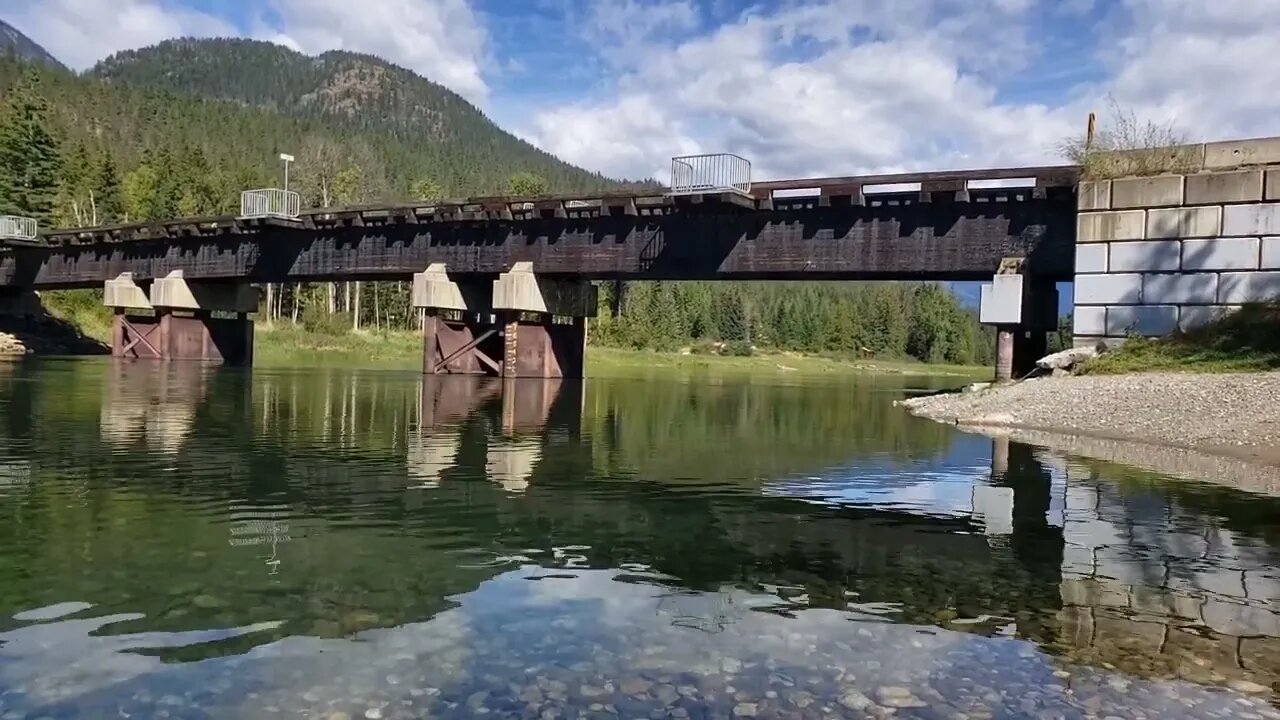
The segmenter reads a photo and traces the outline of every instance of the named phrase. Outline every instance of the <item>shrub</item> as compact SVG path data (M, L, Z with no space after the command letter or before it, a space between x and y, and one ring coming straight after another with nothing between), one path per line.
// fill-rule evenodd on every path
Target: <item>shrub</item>
M308 306L303 309L301 317L303 327L310 332L318 334L337 336L345 335L351 331L352 319L349 314L340 312L334 313L327 312L323 307L315 306Z
M1143 176L1170 173L1186 173L1199 171L1193 148L1187 145L1186 137L1171 125L1139 120L1134 112L1123 110L1113 98L1108 98L1110 116L1107 127L1098 131L1094 137L1074 137L1060 143L1059 150L1070 161L1080 166L1083 179L1098 180L1129 176Z

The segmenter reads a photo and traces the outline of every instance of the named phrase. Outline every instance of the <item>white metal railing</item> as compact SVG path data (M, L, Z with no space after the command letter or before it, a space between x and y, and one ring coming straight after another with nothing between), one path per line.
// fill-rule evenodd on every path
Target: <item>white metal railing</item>
M241 210L240 217L247 219L273 217L280 218L295 219L300 216L301 208L300 196L297 192L279 189L269 188L245 191L241 195Z
M671 185L670 195L683 195L713 192L735 192L749 195L751 188L751 165L749 161L739 156L731 154L706 154L676 157L672 158Z
M0 239L34 241L38 235L38 222L34 219L25 217L7 216L0 216Z

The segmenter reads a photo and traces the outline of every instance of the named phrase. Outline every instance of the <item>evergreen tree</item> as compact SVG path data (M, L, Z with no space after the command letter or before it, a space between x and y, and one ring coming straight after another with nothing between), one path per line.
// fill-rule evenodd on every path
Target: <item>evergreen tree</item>
M146 221L162 217L159 210L159 180L156 170L150 164L144 163L126 175L123 181L122 194L125 216L129 221L136 222Z
M50 131L51 123L47 103L40 93L40 74L31 69L12 93L0 119L0 197L0 212L32 217L43 223L51 222L54 216L55 200L58 194L60 165L58 142Z
M444 198L445 194L442 186L434 179L427 176L419 178L412 183L410 190L410 195L414 200L425 201L437 201Z
M77 143L70 152L65 153L61 161L57 192L52 215L52 223L58 227L76 227L96 224L88 187L90 168L87 150L82 143Z
M124 204L120 178L114 159L109 151L104 150L99 156L94 168L89 182L97 212L98 223L107 224L124 221Z
M532 172L522 171L512 175L508 182L508 191L511 196L536 196L548 194L549 185L544 178Z

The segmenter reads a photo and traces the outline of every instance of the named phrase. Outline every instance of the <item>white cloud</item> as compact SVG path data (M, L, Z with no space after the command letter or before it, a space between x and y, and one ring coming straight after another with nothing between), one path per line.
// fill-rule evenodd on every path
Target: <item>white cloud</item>
M406 67L457 92L472 101L483 105L490 91L485 80L487 34L479 19L465 0L273 0L272 5L281 22L272 39L313 55L334 48L373 54Z
M535 117L533 135L544 147L572 162L621 176L650 174L672 153L689 149L736 152L754 160L757 176L822 174L941 165L971 165L1049 157L1054 133L1066 132L1066 125L1046 107L999 104L995 86L984 77L989 70L1025 63L1025 46L1016 21L1029 9L1025 0L958 3L947 0L906 0L891 7L865 0L841 0L762 13L755 9L703 36L672 45L652 44L646 52L631 53L632 65L619 79L619 98L547 111ZM1000 36L999 43L974 38ZM986 32L974 34L981 22Z
M686 134L679 121L666 114L655 98L646 93L622 97L603 105L572 105L539 113L535 119L535 131L521 135L559 157L587 168L607 168L616 177L638 179L665 175L668 159L674 156L702 152L700 145Z
M1107 77L1083 87L1061 84L1059 97L1045 104L1002 94L1012 78L1024 85L1053 84L1062 78L1037 74L1038 35L1058 26L1042 10L1082 17L1096 9L1091 1L1077 1L1067 8L1027 0L901 0L890 5L872 0L830 0L822 3L788 4L769 11L754 8L702 36L672 41L657 35L623 55L615 96L535 114L528 136L567 160L614 175L649 174L680 148L736 152L754 160L757 176L777 177L923 168L972 167L1061 161L1054 146L1083 127L1083 117L1109 93L1144 117L1173 120L1200 139L1280 133L1280 73L1273 72L1275 47L1280 47L1280 16L1273 1L1130 0L1110 13L1091 34L1067 45L1083 48L1075 64L1084 68L1101 59Z
M1280 72L1276 72L1276 48L1280 48L1280 5L1273 0L1217 0L1211 4L1196 0L1129 0L1126 7L1132 15L1132 30L1119 42L1119 51L1110 57L1115 78L1108 85L1118 101L1153 119L1169 120L1201 140L1280 134Z
M230 24L205 13L168 7L149 0L0 0L0 13L22 32L44 47L57 59L75 69L83 69L116 52L148 45L179 36L224 36L237 34Z
M689 32L698 26L698 12L691 0L596 0L589 7L579 34L599 49L606 60L619 65L629 65L653 44L662 42L662 38Z

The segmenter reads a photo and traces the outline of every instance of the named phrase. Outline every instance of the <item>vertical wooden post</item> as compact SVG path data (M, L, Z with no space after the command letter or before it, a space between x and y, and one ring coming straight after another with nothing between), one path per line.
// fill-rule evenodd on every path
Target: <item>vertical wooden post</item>
M435 367L439 353L439 329L440 319L437 311L427 308L424 320L424 349L423 372L426 376L435 374Z
M125 336L125 308L115 308L112 321L112 335L111 348L112 356L118 358L124 356Z
M156 308L158 325L159 326L156 332L157 338L155 345L160 354L159 360L168 361L172 359L171 344L170 339L172 314L166 309Z
M503 335L504 351L503 356L502 375L505 379L518 377L519 369L519 337L520 325L519 318L520 314L517 310L500 314L500 320L504 325Z
M575 354L570 363L570 368L562 368L562 376L567 378L578 379L585 376L585 365L589 335L589 319L585 317L575 317L573 324L575 334L573 339Z
M247 313L240 313L236 316L244 326L244 340L245 344L242 355L242 365L245 367L253 367L255 344L255 332L254 323Z
M1000 326L997 330L996 363L996 382L1008 382L1012 380L1014 355L1014 329L1009 326Z

